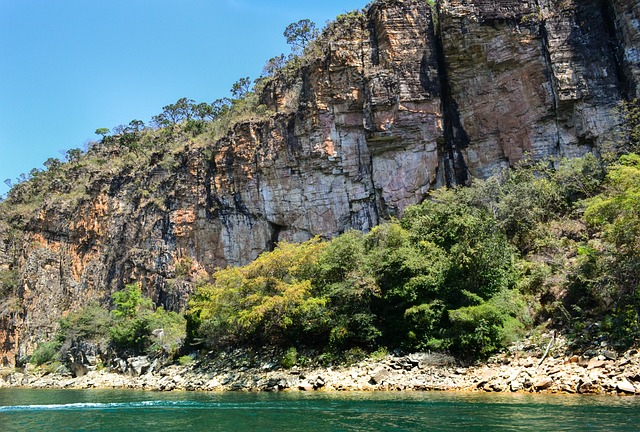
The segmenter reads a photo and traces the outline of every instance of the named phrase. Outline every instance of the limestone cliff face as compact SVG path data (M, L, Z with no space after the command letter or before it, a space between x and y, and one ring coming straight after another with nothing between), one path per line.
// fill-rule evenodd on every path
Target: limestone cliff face
M25 223L22 236L14 236L0 216L0 267L18 271L20 303L0 307L0 355L11 364L31 351L36 341L54 333L60 316L92 301L107 302L112 292L138 280L157 303L174 310L184 309L195 278L218 267L249 262L279 241L302 241L317 235L331 237L350 229L367 230L422 200L433 187L466 183L473 177L485 177L528 156L538 159L554 156L573 156L603 149L619 122L614 108L640 91L639 40L640 0L442 0L437 7L437 20L424 0L389 0L376 2L365 13L341 18L322 35L311 59L293 76L276 76L265 88L260 98L277 114L262 120L237 123L222 139L186 140L169 155L152 155L149 165L132 168L109 167L93 174L86 188L88 197L71 204L48 196Z

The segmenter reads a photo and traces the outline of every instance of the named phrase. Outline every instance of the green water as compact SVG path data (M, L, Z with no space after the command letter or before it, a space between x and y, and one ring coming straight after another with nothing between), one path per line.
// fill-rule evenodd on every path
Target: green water
M164 393L110 390L40 390L0 389L0 431L184 431L191 430L214 431L466 431L611 431L640 430L640 398L611 396L605 397L438 393L281 393L277 394L217 393Z

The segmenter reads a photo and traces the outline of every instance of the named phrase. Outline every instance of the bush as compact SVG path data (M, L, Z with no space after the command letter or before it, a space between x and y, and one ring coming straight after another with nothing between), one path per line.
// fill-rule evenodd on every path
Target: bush
M317 238L300 245L281 243L271 252L262 254L252 263L242 268L231 267L217 272L213 275L214 283L198 288L189 302L189 320L193 335L209 346L228 346L234 344L264 344L279 346L305 342L313 343L313 336L323 328L326 299L312 296L311 281L319 254L326 245Z
M180 357L179 356L178 363L182 366L189 366L195 363L195 359L191 356L189 355L185 355Z
M186 318L181 314L171 311L166 311L161 305L148 317L149 327L153 333L161 330L160 334L153 338L151 344L146 351L151 354L164 354L170 356L174 356L183 346L186 336Z
M18 275L17 271L13 270L0 270L0 300L2 300L14 296L18 285Z
M117 351L125 352L131 355L145 353L151 345L151 333L152 329L147 317L135 317L124 320L120 320L115 322L110 329L110 336L112 343Z
M586 321L599 322L603 325L586 326L584 330L577 332L588 338L604 337L620 348L629 347L640 339L640 288L638 283L640 273L640 155L630 154L621 157L617 163L609 167L603 193L585 201L584 218L591 232L591 239L579 247L577 264L569 282L569 292L566 301L569 310L573 311L576 324Z
M313 291L314 295L328 299L326 321L326 327L330 328L329 343L334 350L349 346L360 346L373 347L381 333L377 325L375 316L371 308L373 300L379 298L379 289L367 266L367 259L365 249L365 238L360 232L349 231L330 242L319 257L316 277L313 281Z
M55 340L41 342L38 344L36 349L30 357L29 362L38 366L55 361L55 360L59 360L59 350L61 346L61 342L57 339Z
M97 344L101 352L105 354L112 350L119 356L147 354L170 356L175 355L182 346L186 333L186 317L174 312L165 311L162 307L155 308L151 300L143 295L139 284L126 285L124 290L114 293L112 299L115 307L111 312L97 303L93 303L71 313L60 321L60 332L57 337L60 342L60 349L67 350L77 343L86 342Z
M294 347L290 347L285 353L282 358L281 363L282 367L286 369L289 369L296 365L298 360L298 353L296 348Z
M96 303L92 303L75 312L71 313L60 321L61 332L65 340L69 341L78 339L97 342L101 342L108 338L110 328L112 324L111 317L108 310Z
M352 230L326 243L317 239L298 245L282 243L272 252L262 254L256 261L242 268L231 267L214 273L214 284L199 287L189 303L189 320L192 337L214 349L234 345L289 347L313 346L328 354L357 349L375 350L379 343L409 349L446 349L459 334L455 327L470 327L474 318L479 320L472 333L485 338L482 322L488 317L467 311L464 319L460 312L450 314L454 310L482 305L490 301L499 293L510 293L515 284L514 251L503 234L495 228L496 222L484 208L470 205L464 190L435 192L432 200L407 210L401 222L392 222L375 227L367 236ZM489 335L492 344L482 343L473 353L483 356L502 347L506 339ZM500 331L507 320L501 315L501 320L492 320L489 329Z
M135 354L157 354L174 355L180 348L184 341L186 333L186 318L174 312L166 311L161 307L155 308L151 300L143 295L139 284L126 285L124 290L117 292L112 296L115 308L111 313L113 317L113 323L110 329L110 335L112 343L117 350ZM158 337L152 334L158 329Z

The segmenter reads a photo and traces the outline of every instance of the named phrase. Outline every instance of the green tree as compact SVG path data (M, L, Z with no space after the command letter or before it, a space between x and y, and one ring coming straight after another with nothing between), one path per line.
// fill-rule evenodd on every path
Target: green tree
M285 66L286 62L286 56L283 54L272 58L265 63L262 73L264 77L269 77L273 76Z
M288 44L291 45L293 51L300 54L312 40L316 39L319 33L314 23L308 19L303 19L291 24L284 30L284 36Z
M319 297L328 299L326 311L326 324L329 331L329 345L334 349L357 346L372 348L381 336L376 317L372 309L372 304L380 295L380 291L368 268L365 247L365 237L358 231L348 231L330 242L323 251L318 260L316 275L313 281L313 294Z
M218 99L211 103L212 117L215 119L223 116L227 114L231 107L232 103L230 99L226 98L221 98L223 99Z
M112 311L113 317L126 319L129 318L133 318L151 310L153 306L153 304L151 300L143 295L139 283L126 285L124 289L116 292L111 296L115 307Z
M162 113L152 117L152 122L158 127L172 127L185 120L190 120L194 113L195 105L195 101L183 97L174 103L164 106Z
M81 149L77 148L73 148L75 149L70 149L66 152L66 156L67 162L74 164L78 162L81 157L83 153Z
M602 233L603 244L599 247L591 249L591 254L596 255L598 260L606 260L608 269L602 273L598 279L610 288L606 291L614 290L609 294L613 299L621 296L628 301L631 300L640 314L640 156L636 154L630 154L621 157L618 163L611 166L606 178L605 192L588 200L584 215L586 221L590 227Z
M213 276L215 283L198 288L189 303L189 320L194 339L200 339L208 346L212 347L236 344L251 344L277 346L289 346L314 340L309 335L315 335L323 325L326 300L312 295L311 281L319 253L326 245L317 239L298 245L281 242L272 252L263 253L252 263L242 268L232 267L218 271Z
M49 171L55 171L61 167L62 163L59 159L55 158L48 158L43 164L47 169Z
M104 139L110 132L111 131L107 128L99 128L95 130L95 134L100 136Z
M111 341L117 350L133 354L164 352L166 354L175 354L181 345L186 333L186 322L185 318L174 312L165 311L162 307L155 308L151 299L143 295L139 284L132 284L113 294L112 298L115 308L110 312L114 320L109 330ZM156 341L151 337L154 329L162 329L164 336L162 340Z
M241 99L245 97L248 93L251 85L251 81L249 77L245 77L240 79L233 84L231 89L231 93L234 99Z

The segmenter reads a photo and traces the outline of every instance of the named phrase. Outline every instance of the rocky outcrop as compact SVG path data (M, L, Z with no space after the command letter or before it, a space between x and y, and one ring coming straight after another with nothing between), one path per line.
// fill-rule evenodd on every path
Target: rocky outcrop
M599 353L586 353L582 356L557 354L543 357L541 350L530 352L518 350L492 358L484 365L460 366L452 358L438 354L420 353L405 355L389 355L380 359L365 359L349 366L280 368L278 359L262 356L256 357L249 353L240 351L219 354L215 359L186 366L171 365L164 366L145 357L117 360L111 369L87 368L80 373L60 373L38 370L17 371L13 369L0 369L0 387L57 388L130 388L163 391L184 390L195 391L315 391L453 391L531 393L602 394L631 395L640 394L640 355L635 349L619 355L606 349Z
M265 86L259 98L275 115L236 123L222 138L177 136L172 151L152 153L143 167L121 162L125 158L93 149L89 156L107 158L107 165L91 173L81 195L66 187L64 196L49 196L28 214L19 245L9 234L9 226L0 225L0 268L19 272L18 303L0 314L0 352L10 364L32 352L36 342L53 334L63 314L94 301L106 303L113 292L134 281L140 281L146 293L169 310L184 309L195 278L229 264L246 264L279 241L302 241L317 235L331 237L350 229L367 230L420 201L436 186L465 184L473 177L484 178L529 156L537 160L554 156L573 156L605 150L619 123L616 108L622 100L637 95L640 79L638 51L640 1L560 0L493 1L441 0L435 18L431 7L424 0L379 0L362 13L346 14L328 27L297 71L277 74Z

